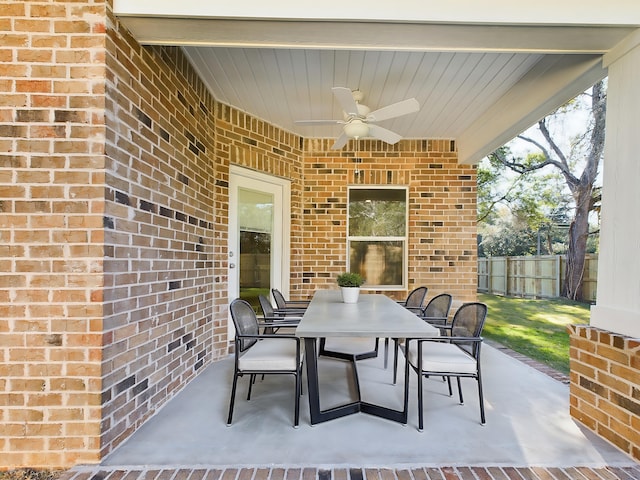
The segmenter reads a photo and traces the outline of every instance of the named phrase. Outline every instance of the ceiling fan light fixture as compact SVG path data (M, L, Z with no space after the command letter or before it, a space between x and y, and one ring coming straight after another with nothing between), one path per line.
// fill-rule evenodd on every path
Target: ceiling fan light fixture
M349 139L372 138L390 144L395 144L402 139L402 136L375 123L398 117L419 111L420 106L415 98L403 100L371 111L369 107L360 103L364 97L363 93L358 90L353 91L345 87L332 87L332 92L343 113L343 120L299 120L295 123L312 125L317 124L343 125L342 132L331 147L335 150L341 149L348 143Z
M361 120L355 119L348 123L344 125L344 133L350 138L354 138L356 139L368 136L369 132L369 126Z

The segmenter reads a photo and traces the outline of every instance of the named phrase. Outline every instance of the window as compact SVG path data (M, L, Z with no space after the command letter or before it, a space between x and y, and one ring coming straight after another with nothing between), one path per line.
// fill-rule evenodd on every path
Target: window
M348 234L347 238L349 257L348 270L361 274L366 280L366 288L404 288L406 283L407 231L407 189L403 187L350 187L348 193Z

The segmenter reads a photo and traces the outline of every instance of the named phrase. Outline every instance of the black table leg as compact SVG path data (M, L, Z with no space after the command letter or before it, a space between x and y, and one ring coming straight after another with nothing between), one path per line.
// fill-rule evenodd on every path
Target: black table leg
M320 403L320 394L318 370L317 343L317 338L304 338L305 346L305 358L307 373L311 424L313 425L352 414L362 412L401 423L406 424L408 407L408 388L405 383L405 394L403 410L400 411L362 401L361 399L357 365L358 355L352 355L338 358L349 360L352 364L354 379L357 390L358 397L357 401L341 405L325 410L321 410Z

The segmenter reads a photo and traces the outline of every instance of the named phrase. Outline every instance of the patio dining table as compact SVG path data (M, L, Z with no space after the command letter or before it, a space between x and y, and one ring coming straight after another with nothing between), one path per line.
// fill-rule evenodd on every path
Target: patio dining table
M318 370L318 353L317 344L320 339L331 338L367 337L376 338L404 338L408 339L438 336L440 331L426 322L385 295L379 294L361 294L357 303L343 303L340 290L319 290L315 294L294 333L304 341L311 425L361 412L366 413L405 424L407 423L408 398L409 392L408 381L409 369L405 368L404 396L403 409L397 410L363 401L361 397L357 369L358 354L348 357L352 364L353 379L356 385L357 397L355 401L322 410L320 404L320 386Z

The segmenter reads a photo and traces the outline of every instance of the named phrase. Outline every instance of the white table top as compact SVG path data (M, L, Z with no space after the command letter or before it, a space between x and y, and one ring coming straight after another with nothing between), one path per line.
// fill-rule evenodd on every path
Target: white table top
M315 294L296 330L295 335L299 337L375 337L412 338L438 336L440 331L432 326L385 295L360 293L358 302L354 304L343 303L340 290L319 290Z

